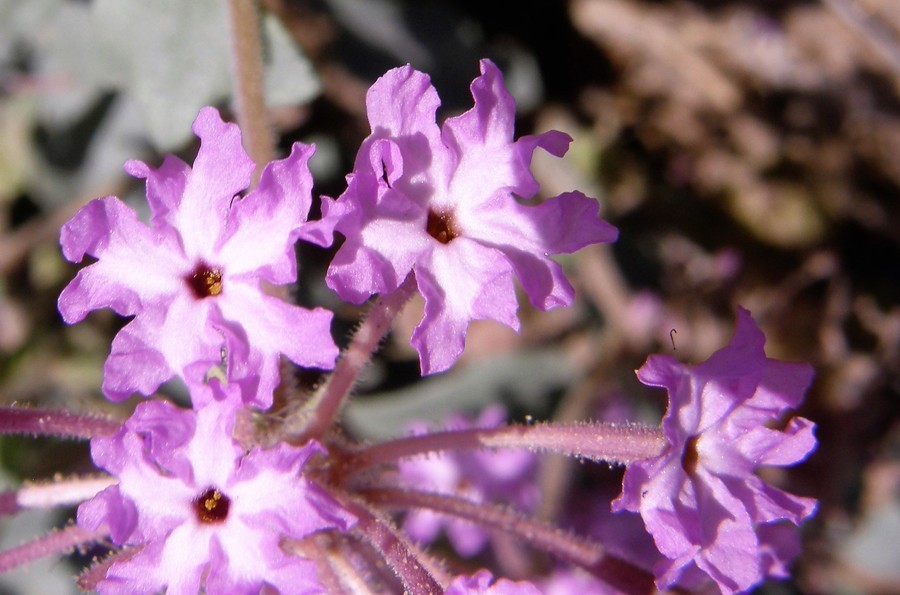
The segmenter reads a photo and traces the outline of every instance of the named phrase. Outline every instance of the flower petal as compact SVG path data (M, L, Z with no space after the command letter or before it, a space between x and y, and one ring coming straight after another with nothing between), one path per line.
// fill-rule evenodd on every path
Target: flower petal
M284 284L297 281L296 256L293 246L299 234L299 228L306 220L311 203L312 178L308 168L308 162L316 148L295 142L288 158L268 164L264 170L258 188L244 198L235 201L228 215L224 241L218 252L218 259L228 263L228 273L230 277L239 277L246 272L275 284Z
M214 247L220 242L223 235L228 214L235 196L248 187L255 166L242 147L240 130L236 124L223 122L217 110L206 106L199 113L193 124L193 131L202 141L190 175L185 185L183 198L169 214L168 223L180 231L186 253L192 257L207 257L215 252Z
M418 286L425 300L425 316L413 332L411 343L419 354L423 374L436 373L449 368L462 352L465 342L465 334L470 320L494 320L518 330L519 324L516 312L518 305L515 295L510 266L503 258L497 258L497 253L465 238L458 238L449 245L435 248L431 253L430 263L415 268Z
M98 261L81 270L72 282L63 290L58 301L58 307L66 322L73 323L81 320L91 310L108 306L121 315L132 315L164 296L173 294L184 289L180 277L187 268L184 256L167 236L149 228L138 220L135 212L116 197L107 197L89 203L62 227L60 241L64 256L72 262L81 261L86 254L96 257Z

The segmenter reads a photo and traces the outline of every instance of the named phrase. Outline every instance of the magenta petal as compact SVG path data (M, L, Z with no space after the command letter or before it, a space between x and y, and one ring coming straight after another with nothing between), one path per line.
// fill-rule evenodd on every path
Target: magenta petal
M416 269L417 284L425 300L425 315L413 333L411 343L419 353L423 374L436 373L449 368L463 350L469 320L494 320L518 330L517 304L509 265L502 259L498 259L495 252L463 238L459 238L446 248L435 249L427 266ZM445 287L454 287L452 292L445 292Z
M487 570L480 570L472 576L459 576L454 579L445 592L445 595L540 595L541 591L534 584L524 581L518 581L514 582L506 579L500 579L495 582L492 574Z
M615 241L618 230L599 218L597 201L576 192L562 195L534 207L526 207L509 200L501 207L478 213L465 221L467 233L502 252L510 261L532 304L542 309L571 305L574 293L560 266L548 255L573 252L589 244Z
M258 188L243 199L235 200L229 213L224 242L220 248L218 256L223 262L227 262L230 277L237 277L250 271L255 276L275 284L285 284L295 281L297 276L294 247L300 226L306 221L311 203L312 178L308 169L308 162L315 149L311 146L295 143L288 158L268 164L262 174Z
M429 143L439 138L439 130L435 121L435 115L440 102L428 76L406 65L389 71L375 82L368 91L366 101L368 119L374 134L379 137L407 137L422 133ZM419 171L423 169L421 165L412 169Z
M134 211L114 196L90 202L62 227L60 241L64 255L69 261L78 262L86 255L95 256L98 261L81 270L73 281L63 290L58 301L59 310L68 324L79 321L91 310L108 306L121 315L131 315L160 297L180 290L182 284L172 278L185 268L184 256L173 246L138 220Z
M200 380L204 371L219 362L222 343L221 334L209 324L209 309L207 305L189 298L180 297L168 303L159 304L165 308L150 309L140 314L120 331L113 340L111 353L104 367L104 391L112 398L119 400L134 391L149 395L163 382L176 373L190 380ZM200 364L200 377L188 378L188 367Z
M154 225L166 226L170 212L177 208L184 193L186 183L191 173L191 168L176 156L169 155L164 158L163 164L158 169L154 169L147 164L137 160L129 160L124 165L125 171L134 177L146 180L147 199L153 216L152 221Z
M599 205L596 199L590 198L579 192L569 192L548 200L535 207L522 210L530 213L529 219L533 222L536 235L546 250L552 254L572 253L591 244L614 242L618 236L618 230L599 217Z
M746 446L742 445L742 450L747 457L764 465L785 466L795 464L803 460L815 449L817 442L814 434L815 424L809 420L795 417L791 419L784 431L775 431L761 426L748 435L742 442L746 442Z
M242 317L242 325L252 346L263 351L281 353L301 366L331 369L339 352L331 337L330 328L333 313L321 308L305 309L243 287L235 287L221 305L221 311L226 320Z
M374 294L387 293L397 288L403 280L389 259L377 251L357 242L347 242L338 252L332 262L327 273L326 282L342 299L355 304L361 304Z
M327 282L343 299L360 304L373 294L393 291L403 282L413 268L416 261L430 246L430 239L424 231L425 212L399 195L392 193L382 201L393 205L385 208L379 218L362 224L355 230L350 230L345 223L337 228L348 237L333 260L327 275Z
M331 246L334 240L335 227L341 218L336 214L340 209L334 199L322 195L320 204L321 212L321 218L317 220L307 221L298 229L298 238L307 241L322 247L327 247ZM341 207L345 204L341 202Z
M230 376L236 380L251 374L259 375L258 399L257 403L265 407L270 406L272 393L279 383L279 358L266 355L281 353L298 365L323 369L332 369L339 352L331 336L330 327L333 316L331 312L321 308L310 310L293 305L263 294L256 289L242 284L233 284L226 297L219 304L223 324L230 327L231 336L236 336L237 331L243 331L253 349L244 362L238 362L236 368L230 371Z
M449 146L454 146L464 159L466 150L473 149L486 152L486 147L502 147L508 151L512 149L515 118L515 103L511 95L504 86L502 75L497 67L488 60L481 60L480 65L481 75L473 80L470 88L475 105L462 115L447 119L442 130L444 142ZM537 187L526 165L522 173L527 174L523 183L510 185L511 189L521 190L522 186Z
M103 490L90 500L80 505L77 511L77 524L91 530L100 530L104 525L108 527L113 543L122 544L131 536L137 526L137 512L132 502L122 497L117 486L113 485Z
M192 257L207 256L213 254L224 233L226 219L234 198L249 185L254 165L242 148L239 128L235 124L223 122L215 108L202 108L194 123L193 130L201 140L201 145L193 165L193 169L185 185L183 197L169 215L168 223L179 230L186 254Z
M152 394L158 387L175 373L168 364L163 354L154 347L145 343L145 334L140 330L142 326L140 322L133 321L127 325L114 337L111 348L111 352L104 365L103 393L116 402L124 400L136 392L146 395Z

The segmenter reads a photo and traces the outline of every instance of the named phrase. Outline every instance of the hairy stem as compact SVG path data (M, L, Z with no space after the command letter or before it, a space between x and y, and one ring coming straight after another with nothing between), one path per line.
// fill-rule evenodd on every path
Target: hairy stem
M567 562L581 566L589 570L598 578L626 592L650 592L654 581L648 574L625 561L606 554L601 546L555 527L525 516L520 513L494 505L470 501L454 496L422 492L408 489L378 488L363 491L363 496L373 503L391 508L424 508L471 521L479 526L510 533L534 547L547 552Z
M262 47L259 9L255 0L228 0L230 24L235 105L238 123L241 129L246 150L256 165L252 186L255 186L265 165L274 159L274 139L269 125L264 95Z
M412 295L416 288L414 276L410 274L401 286L392 293L378 298L372 305L367 315L355 332L350 344L342 354L333 371L307 407L298 413L299 431L296 435L290 419L286 422L284 430L286 439L294 443L300 444L312 439L318 439L327 431L339 413L340 409L362 371L371 360L372 356L391 327L392 322Z
M357 471L403 458L447 450L471 450L487 448L498 449L523 448L538 452L546 452L618 464L625 464L659 455L665 448L667 443L660 429L632 424L586 423L521 425L439 432L409 437L376 444L362 449L350 457L345 464L347 472Z
M96 477L78 477L64 480L62 479L39 483L27 483L18 490L17 497L17 504L22 508L47 508L77 504L91 498L104 489L116 483L115 478L108 476L98 476Z
M395 529L388 520L382 518L367 507L354 501L345 501L343 504L358 518L353 530L377 550L392 569L403 584L405 592L415 595L422 595L443 592L450 582L450 577L436 564L432 563L428 555L411 543Z
M26 434L75 439L89 439L97 436L114 434L121 427L121 423L113 419L94 415L83 415L60 410L49 410L29 409L17 407L0 408L0 434Z
M99 532L91 531L77 525L71 525L63 529L54 531L49 534L13 548L0 552L0 574L43 557L65 552L77 546L101 539L106 536L108 532L104 531Z

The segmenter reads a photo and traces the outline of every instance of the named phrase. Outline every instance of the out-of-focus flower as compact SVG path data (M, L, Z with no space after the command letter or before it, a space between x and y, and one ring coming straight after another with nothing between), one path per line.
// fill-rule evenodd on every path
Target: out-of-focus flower
M412 271L425 301L425 316L413 333L412 342L419 354L423 373L441 372L451 366L463 349L469 321L491 319L518 329L517 306L512 275L517 276L532 304L544 310L573 303L573 289L550 255L573 252L591 243L615 241L617 230L598 217L599 203L577 192L563 194L535 206L526 206L515 198L533 198L539 187L529 168L534 149L540 147L557 156L564 154L571 139L558 130L513 140L515 105L495 64L483 59L480 76L470 85L475 107L460 116L447 119L441 128L435 123L439 99L427 75L406 66L389 71L374 83L367 94L367 110L372 132L360 148L346 191L335 201L323 200L323 221L304 230L305 238L327 245L335 229L347 238L329 268L327 282L342 298L359 304L373 294L394 291Z
M192 168L174 156L168 156L158 170L138 161L129 161L124 168L133 176L147 179L147 197L152 215L150 227L139 221L135 212L114 196L92 201L61 229L61 244L65 258L76 263L89 254L98 260L80 271L59 297L59 309L68 324L82 320L90 310L106 307L134 319L115 336L104 370L104 392L113 399L123 399L136 391L147 395L175 374L197 382L210 367L221 362L223 347L228 354L243 352L242 365L229 367L230 380L241 380L260 406L268 406L278 382L279 353L304 366L331 368L338 353L330 334L331 313L321 309L309 311L263 293L260 281L281 285L297 281L296 260L293 247L310 208L312 183L307 164L314 148L296 143L289 157L266 166L257 189L242 198L238 195L249 186L254 165L242 148L238 126L223 122L215 108L203 108L192 127L203 143Z
M530 511L537 505L538 492L535 482L536 458L533 453L522 450L484 451L450 452L402 460L398 464L401 479L410 486L425 491L448 495L455 495L476 502L499 502L512 505L522 511ZM463 557L471 557L482 551L489 540L489 532L470 521L423 509L415 509L406 514L403 529L414 539L425 544L435 541L443 527L455 550ZM461 415L455 415L445 424L448 430L497 427L505 421L506 413L502 405L486 408L474 423ZM424 424L413 426L413 433L425 433Z
M814 512L816 500L794 496L765 483L753 471L761 465L787 466L801 461L816 447L812 421L793 416L782 430L771 427L786 410L798 407L814 373L809 365L781 362L765 357L765 338L745 309L739 309L736 332L729 345L701 364L689 367L668 356L651 356L637 374L643 384L667 388L670 400L661 428L671 445L658 457L629 465L624 476L622 493L613 504L613 510L639 511L660 552L668 558L656 566L657 585L664 589L699 570L711 577L725 594L745 590L769 576L784 577L791 557L797 554L796 535L785 541L790 523L797 524Z
M111 565L98 590L102 593L153 593L165 589L170 593L249 594L257 595L265 584L277 588L282 593L320 592L314 563L283 552L281 542L285 538L298 540L323 529L346 529L355 522L354 517L301 475L305 462L324 448L313 442L299 448L282 443L268 450L256 448L247 453L231 438L236 408L242 403L235 389L224 395L217 386L196 388L204 394L195 396L196 411L181 409L159 399L141 403L116 435L92 439L91 451L95 464L111 473L119 481L78 508L77 523L94 531L106 525L114 544L134 548Z
M445 591L445 595L541 595L541 591L532 583L524 581L515 582L505 579L500 579L494 582L493 575L487 570L483 569L471 576L458 576Z
M575 594L606 595L617 595L621 593L583 570L569 567L557 569L539 582L541 592L545 595L571 595Z

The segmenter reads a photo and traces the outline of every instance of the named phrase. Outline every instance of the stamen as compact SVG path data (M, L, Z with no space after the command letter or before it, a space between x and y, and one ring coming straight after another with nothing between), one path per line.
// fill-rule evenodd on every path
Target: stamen
M429 210L427 219L426 228L428 234L442 244L447 244L460 235L456 227L452 212L437 212L433 210Z
M198 299L217 296L222 293L223 288L222 277L222 271L218 269L201 262L186 279L186 281Z
M194 506L198 521L205 524L220 523L227 519L230 506L230 499L217 489L210 488L194 501Z

